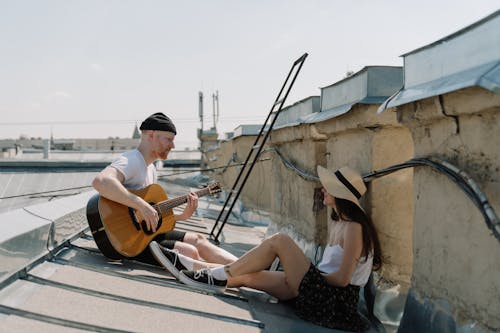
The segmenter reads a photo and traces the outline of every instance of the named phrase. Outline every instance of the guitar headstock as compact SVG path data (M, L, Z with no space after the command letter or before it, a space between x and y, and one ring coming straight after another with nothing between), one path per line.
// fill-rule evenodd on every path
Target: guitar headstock
M215 194L216 193L221 192L221 188L219 182L215 182L215 183L210 184L206 187L211 195Z

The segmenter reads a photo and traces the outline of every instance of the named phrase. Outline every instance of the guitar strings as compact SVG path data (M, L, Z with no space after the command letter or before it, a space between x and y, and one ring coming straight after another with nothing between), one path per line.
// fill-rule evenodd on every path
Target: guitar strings
M186 202L187 202L188 195L186 195L170 200L166 200L168 201L158 203L152 206L158 207L161 211L168 209L170 209ZM207 192L211 191L207 188L194 192L198 195L204 195L207 194L203 192Z

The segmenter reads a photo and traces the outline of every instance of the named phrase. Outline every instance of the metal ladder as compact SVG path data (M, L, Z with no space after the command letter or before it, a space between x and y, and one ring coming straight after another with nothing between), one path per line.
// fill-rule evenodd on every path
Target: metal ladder
M217 219L211 231L210 236L215 243L219 243L218 239L229 217L256 162L282 109L287 97L308 54L306 52L294 62L288 74L268 115L247 155L246 159L233 185L232 189L228 193L223 207L219 214ZM268 123L272 116L269 126ZM230 205L229 209L225 208Z

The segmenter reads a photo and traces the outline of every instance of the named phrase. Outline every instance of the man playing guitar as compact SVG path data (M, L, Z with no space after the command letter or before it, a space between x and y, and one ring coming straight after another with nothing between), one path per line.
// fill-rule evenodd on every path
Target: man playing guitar
M153 162L157 160L166 160L171 149L175 148L174 140L177 133L175 126L168 116L162 113L155 113L143 121L140 127L141 133L141 140L138 148L124 153L98 174L91 184L99 193L103 197L133 209L141 216L145 223L148 231L155 232L158 226L159 215L156 209L142 198L128 190L139 190L157 182L157 174ZM202 260L213 263L227 264L237 260L235 256L211 243L202 234L175 230L155 236L154 242L137 256L130 258L153 264L159 262L168 268L174 266L178 269L184 269L178 258L178 253L198 260ZM185 220L191 217L198 204L198 196L194 192L187 194L187 204L182 214L174 214L174 221ZM166 260L169 265L164 265Z

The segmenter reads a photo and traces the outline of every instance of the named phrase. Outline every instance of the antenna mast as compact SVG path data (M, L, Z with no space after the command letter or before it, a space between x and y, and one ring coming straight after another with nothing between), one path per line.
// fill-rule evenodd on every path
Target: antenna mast
M201 125L201 130L203 133L203 92L199 91L199 114Z
M213 127L215 131L216 129L216 123L218 122L219 116L219 98L218 89L215 94L214 92L212 95L213 103Z

